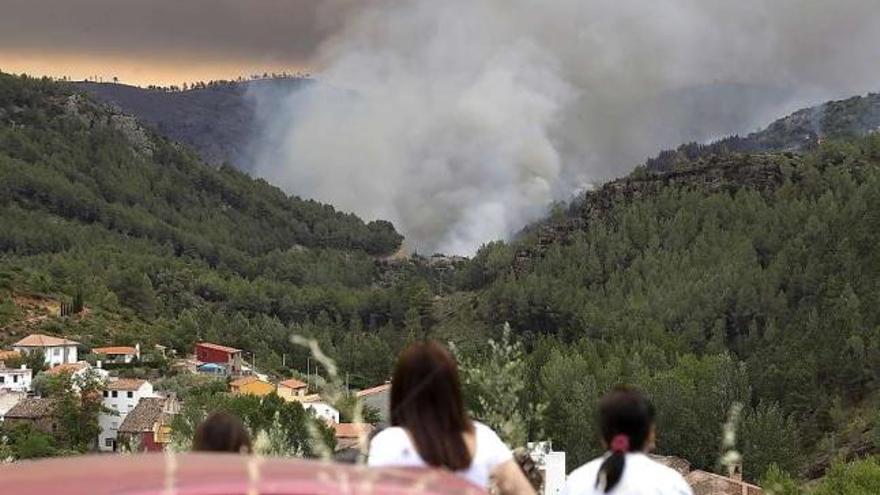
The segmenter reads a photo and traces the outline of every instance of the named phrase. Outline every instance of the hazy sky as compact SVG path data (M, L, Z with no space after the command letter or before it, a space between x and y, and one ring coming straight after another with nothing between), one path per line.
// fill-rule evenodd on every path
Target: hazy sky
M125 82L138 84L161 83L180 83L187 80L235 77L259 72L309 70L318 45L340 26L353 6L370 0L0 0L0 71L67 76L77 79L89 76L118 77Z

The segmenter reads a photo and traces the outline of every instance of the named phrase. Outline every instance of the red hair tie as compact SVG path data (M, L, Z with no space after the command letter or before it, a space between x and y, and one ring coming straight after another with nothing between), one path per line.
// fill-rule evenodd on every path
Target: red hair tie
M629 437L623 434L619 434L614 436L612 440L610 445L611 449L614 453L625 453L629 451L630 446Z

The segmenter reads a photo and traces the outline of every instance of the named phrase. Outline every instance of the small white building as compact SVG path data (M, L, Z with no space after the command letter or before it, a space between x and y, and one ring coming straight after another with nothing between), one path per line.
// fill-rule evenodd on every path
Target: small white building
M319 394L314 394L301 397L296 397L296 401L302 405L303 409L312 414L317 418L333 424L338 424L340 420L340 411L322 400Z
M119 427L128 415L137 405L142 398L157 397L151 383L145 380L135 379L117 379L107 383L106 388L103 392L103 406L111 411L99 414L99 425L101 429L98 446L100 451L111 452L117 450L117 435Z
M110 363L130 363L136 359L140 359L140 347L138 343L135 347L125 346L117 346L96 348L92 349L92 353L96 355L105 362Z
M19 368L8 368L0 362L0 391L17 392L28 392L31 388L31 383L33 375L32 370L23 365Z
M566 480L566 463L565 452L558 451L554 451L551 442L547 441L543 442L528 442L526 449L529 455L536 464L543 477L543 489L540 495L558 495L563 492Z
M27 354L39 351L44 354L46 364L50 366L55 366L61 364L69 364L78 362L77 349L79 343L68 339L55 337L42 334L32 334L12 345L13 349L23 354Z

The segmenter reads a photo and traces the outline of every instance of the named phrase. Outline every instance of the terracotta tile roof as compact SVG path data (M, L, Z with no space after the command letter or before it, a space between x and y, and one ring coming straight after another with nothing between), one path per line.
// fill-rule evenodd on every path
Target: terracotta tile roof
M93 348L92 352L96 354L115 355L136 355L137 351L135 347L123 346L111 346L109 347Z
M369 436L375 428L373 425L365 423L339 423L333 425L336 438L358 438L361 433Z
M143 398L138 403L127 415L117 430L121 433L135 433L152 431L155 423L163 420L163 411L165 402L165 398Z
M305 388L307 387L307 384L295 378L290 378L292 379L285 380L278 383L279 386L282 386L296 390L296 389Z
M5 416L6 419L37 419L53 415L55 405L53 400L44 398L26 397L21 400L8 411Z
M390 383L380 385L362 390L356 393L357 397L363 397L378 394L385 393L390 391L391 385Z
M145 384L147 380L137 379L133 379L121 378L116 380L108 382L106 386L107 390L135 391Z
M686 475L686 480L693 490L694 495L759 495L763 494L762 489L757 486L748 483L712 473L699 470L695 470Z
M682 458L673 456L665 456L650 454L649 458L674 470L683 476L685 476L692 471L690 462Z
M16 359L21 357L21 354L17 351L10 350L4 351L0 350L0 361L4 361L10 359Z
M79 343L68 339L55 337L42 334L30 334L13 345L17 347L47 347L67 345L79 345Z
M196 346L230 353L236 353L241 352L241 350L234 348L217 344L205 342L201 342L196 344Z
M57 365L44 372L51 375L55 375L63 373L68 373L73 374L81 370L85 369L90 368L90 364L84 361L80 361L76 363L68 363Z

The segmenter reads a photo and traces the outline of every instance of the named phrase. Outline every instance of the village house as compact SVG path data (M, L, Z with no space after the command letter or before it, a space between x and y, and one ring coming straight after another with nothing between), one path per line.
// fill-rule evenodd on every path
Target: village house
M52 399L32 397L25 397L20 400L5 413L4 418L4 426L11 427L21 424L28 424L34 429L50 435L53 434L57 426L55 415L55 403Z
M24 364L17 368L7 368L3 362L0 362L0 391L21 392L26 392L31 389L32 375L32 370L27 368Z
M270 383L253 376L246 376L230 382L230 390L233 394L248 395L254 395L260 397L264 397L275 392L276 387Z
M763 495L763 490L759 487L742 480L742 465L735 467L732 476L728 477L700 470L692 470L690 463L686 460L678 457L670 456L650 455L652 459L673 469L683 476L693 490L694 495Z
M103 406L110 411L99 413L99 425L101 429L98 447L100 451L116 451L118 430L121 424L142 399L150 397L156 397L151 383L145 380L137 379L117 379L107 383L106 388L103 392Z
M217 344L203 342L195 344L195 355L197 360L201 363L212 363L221 365L226 368L226 374L232 376L236 376L241 374L243 369L242 352L241 350Z
M305 383L297 379L293 378L279 382L277 386L277 394L282 398L288 401L296 400L307 395L308 389L308 385Z
M387 424L390 418L390 404L391 382L386 383L357 392L357 397L363 400L364 405L374 409L378 411L381 422Z
M161 452L171 441L172 430L171 426L174 416L180 413L180 404L174 395L166 397L144 397L125 418L120 425L117 434L117 443L126 447L126 450L133 452Z
M117 346L94 348L92 349L92 353L99 357L104 363L119 364L127 364L140 359L140 347L138 343L135 347L125 346Z
M3 423L6 413L28 395L26 392L22 392L0 391L0 423Z
M78 361L77 350L79 343L68 339L61 338L40 334L32 334L13 344L13 350L25 354L39 351L43 353L47 366L54 366L67 363L74 363Z
M317 394L307 395L294 399L301 404L304 410L312 414L317 418L329 424L335 424L340 422L340 414L339 410L322 400L321 396Z
M73 390L79 393L82 382L87 376L92 376L101 383L107 382L110 373L100 368L94 367L89 363L85 361L80 361L75 363L60 364L45 371L44 373L50 376L56 376L66 372L71 375L71 383Z
M340 451L356 447L359 445L361 437L368 439L375 429L373 425L365 423L339 423L333 425L335 435L337 442L336 451Z

